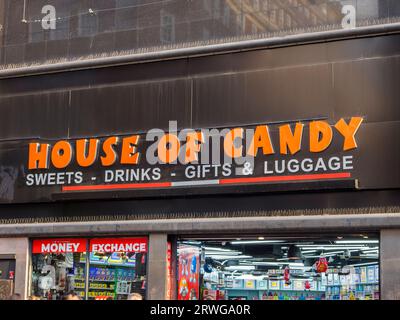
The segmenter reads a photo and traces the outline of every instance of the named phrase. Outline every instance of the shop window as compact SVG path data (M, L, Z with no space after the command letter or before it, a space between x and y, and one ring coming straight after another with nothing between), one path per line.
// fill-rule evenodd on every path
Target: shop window
M376 300L380 299L379 284L379 240L375 235L365 235L332 236L294 239L257 237L245 239L218 239L214 240L189 239L181 240L178 244L178 299L183 300L346 300Z
M34 240L32 247L32 294L46 300L60 300L67 294L72 292L83 299L96 300L126 300L134 293L136 299L140 296L141 300L145 298L146 288L147 242L147 238L113 238L109 239L58 239Z
M139 294L143 299L145 298L146 280L147 239L137 238L139 239L95 239L90 241L90 257L89 280L89 288L88 299L95 299L98 297L108 297L114 300L126 300L131 293Z
M32 247L32 295L39 297L45 300L60 300L68 292L73 291L83 299L85 295L85 270L87 242L85 239L49 239L45 240L34 240Z

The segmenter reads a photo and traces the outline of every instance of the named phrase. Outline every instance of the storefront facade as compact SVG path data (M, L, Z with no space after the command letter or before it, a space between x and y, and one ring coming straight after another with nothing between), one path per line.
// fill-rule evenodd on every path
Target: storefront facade
M85 298L126 298L128 293L139 293L144 299L205 299L204 290L217 290L197 286L204 278L205 265L220 270L205 248L211 248L250 260L244 265L262 274L261 283L243 280L241 285L254 290L261 286L258 299L279 297L278 293L267 291L273 268L260 267L277 266L285 282L285 260L311 267L323 257L329 258L329 245L339 246L337 256L351 261L344 266L362 267L371 265L374 269L364 271L365 285L370 287L361 297L368 299L400 299L400 248L400 148L399 84L400 80L400 35L393 30L389 33L353 33L339 40L334 36L310 39L300 44L282 43L221 52L217 55L186 56L135 63L13 77L9 75L1 80L0 104L3 116L0 121L1 148L0 260L15 260L15 270L8 270L2 285L11 280L14 291L26 298L33 294L55 300L72 289ZM196 275L184 281L196 284L199 292L191 294L188 285L182 292L181 275L186 273L178 256L191 241L196 249L186 254L185 264L192 262ZM262 251L243 246L241 251L232 247L234 241L281 243L280 253L266 243ZM345 296L350 300L358 294L326 291L311 296L318 299ZM208 158L203 162L206 152L199 147L207 138L218 135L219 145L208 144ZM307 260L302 249L290 257L290 246L314 250ZM304 279L295 291L309 290L313 284ZM340 271L343 265L333 259L326 262ZM356 240L355 250L339 243ZM251 299L255 297L241 293L238 297ZM302 296L290 294L285 298Z

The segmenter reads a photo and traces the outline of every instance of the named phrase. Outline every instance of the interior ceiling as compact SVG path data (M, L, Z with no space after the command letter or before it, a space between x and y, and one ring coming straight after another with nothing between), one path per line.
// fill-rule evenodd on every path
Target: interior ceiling
M363 234L331 235L320 236L287 237L273 238L261 235L255 236L239 237L233 237L221 239L211 239L204 237L195 239L183 240L186 243L202 246L205 248L205 256L225 265L242 265L251 264L257 262L279 262L283 264L279 266L263 265L257 265L256 270L265 270L273 268L281 268L287 263L300 263L310 267L322 256L326 256L331 267L339 267L347 265L377 262L379 257L379 235L362 233ZM224 257L232 254L232 252L236 252L238 258L232 256L224 260Z

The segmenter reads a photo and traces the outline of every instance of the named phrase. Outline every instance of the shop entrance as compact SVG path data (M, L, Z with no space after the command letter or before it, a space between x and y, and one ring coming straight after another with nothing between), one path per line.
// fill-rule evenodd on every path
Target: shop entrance
M373 234L354 234L350 235L324 235L308 237L269 237L262 235L250 237L229 237L221 239L201 238L191 238L181 239L178 243L178 299L183 300L342 300L376 300L380 299L379 272L379 237Z
M0 255L0 300L5 300L9 299L14 292L15 267L16 264L15 257L11 255Z

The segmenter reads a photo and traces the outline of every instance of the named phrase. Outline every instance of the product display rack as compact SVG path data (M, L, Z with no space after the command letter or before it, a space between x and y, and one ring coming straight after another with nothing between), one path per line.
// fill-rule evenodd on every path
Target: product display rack
M247 300L301 300L301 296L305 299L312 300L321 300L324 295L325 295L325 291L319 290L301 290L273 289L261 289L231 288L221 288L221 290L225 290L229 299L233 299L239 296L240 297L247 296Z
M89 274L89 288L88 299L94 299L99 296L111 297L113 299L118 299L119 296L125 296L130 293L131 285L134 279L135 273L133 268L135 267L134 265L114 264L91 264L91 273L93 269L94 270L93 274ZM124 292L118 291L118 287L120 290L123 283L125 287ZM111 277L108 279L96 279L97 276L104 277ZM93 287L93 284L98 284L99 288ZM127 270L124 268L130 268ZM97 273L100 271L100 275Z
M373 283L360 283L348 285L327 285L327 291L326 296L331 300L379 300L379 283L375 282Z
M90 261L89 274L88 300L93 300L97 297L108 297L114 299L118 299L118 296L126 296L130 293L130 289L135 280L134 278L135 274L134 269L136 264L99 263ZM74 285L73 290L77 292L83 298L85 294L85 280L83 272L84 268L75 267L74 269L79 269L73 274L78 274L78 277L74 278ZM122 282L127 285L127 292L117 292L118 285ZM86 261L80 261L79 265L86 265ZM124 271L127 267L129 271ZM104 277L110 277L107 279ZM78 284L76 282L83 284Z
M316 278L303 279L299 278L292 278L290 284L286 285L284 280L266 277L262 278L235 278L230 274L219 273L205 280L209 287L202 288L204 289L223 291L228 299L260 300L379 300L379 268L377 264L369 267L356 267L352 269L351 273L343 274L340 268L330 268L326 274L321 274ZM305 283L307 280L310 284L310 288L305 290Z

